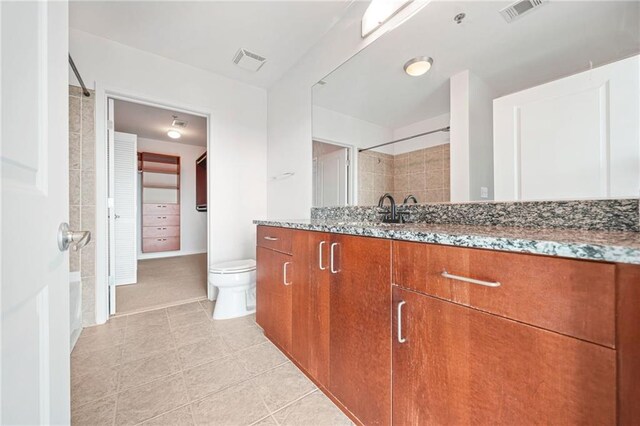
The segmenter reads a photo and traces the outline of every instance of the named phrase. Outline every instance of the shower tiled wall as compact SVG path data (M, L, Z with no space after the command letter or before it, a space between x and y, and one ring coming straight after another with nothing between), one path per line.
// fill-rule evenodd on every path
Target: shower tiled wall
M369 151L360 153L358 159L358 205L373 205L377 204L379 197L385 193L391 193L397 202L401 203L407 195L412 194L417 198L419 203L432 202L446 202L450 200L450 144L444 144L397 155L392 155Z
M82 288L82 314L84 326L95 324L95 282L96 278L95 267L95 220L96 214L95 167L95 94L92 90L90 97L85 97L79 87L69 85L69 204L70 228L76 230L89 230L92 234L92 241L80 251L70 250L70 272L80 272Z

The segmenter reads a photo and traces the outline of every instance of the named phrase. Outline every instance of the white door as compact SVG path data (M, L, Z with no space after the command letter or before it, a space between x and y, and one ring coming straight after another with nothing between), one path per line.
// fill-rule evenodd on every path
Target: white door
M640 189L640 129L638 119L640 115L639 57L635 56L494 100L494 179L496 200L524 200L629 197L637 197Z
M319 186L317 194L317 207L342 206L347 204L347 190L348 184L347 180L348 152L346 148L321 155L317 158L316 169L317 182L319 182Z
M59 224L68 221L68 7L67 2L0 2L1 120L1 137L0 141L1 233L1 334L0 369L1 390L0 424L66 424L70 423L69 272L69 255L58 248L57 239Z
M113 316L116 312L116 288L115 271L116 267L115 259L116 255L115 232L115 215L114 206L115 188L114 161L115 151L114 108L114 100L109 97L107 108L107 171L108 183L107 187L108 195L108 261L109 314Z
M137 172L138 168L137 153L137 135L115 132L114 138L113 161L114 191L114 236L115 254L114 261L115 285L137 283L137 192Z

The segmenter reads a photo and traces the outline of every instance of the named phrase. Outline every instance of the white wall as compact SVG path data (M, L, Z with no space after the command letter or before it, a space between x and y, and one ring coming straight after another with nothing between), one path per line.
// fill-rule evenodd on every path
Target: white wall
M446 113L441 115L433 117L401 127L397 128L393 130L393 140L395 140L449 126L450 122L450 114ZM433 146L449 143L450 135L448 132L439 132L409 140L405 142L400 142L393 145L393 155L400 154L426 148Z
M353 145L359 148L364 148L387 142L393 140L393 133L391 129L363 120L318 106L313 106L313 138L330 142L337 142L343 144Z
M71 30L69 36L70 52L85 82L90 86L97 84L98 96L108 90L160 103L211 114L209 126L209 202L211 206L209 216L209 261L214 262L255 256L255 227L251 220L266 217L267 101L267 96L264 90L158 56L76 30ZM97 265L98 278L96 304L102 307L106 306L105 265ZM100 138L105 125L104 105L96 105L96 137ZM104 189L107 181L97 177L97 190ZM98 311L98 322L106 320L106 312ZM105 241L97 241L99 252L106 249ZM97 231L104 230L98 222ZM70 81L75 84L75 77L70 77ZM311 198L309 178L309 204ZM311 148L309 141L309 157Z
M268 218L309 218L312 201L312 111L311 86L370 43L428 3L428 1L414 1L385 25L384 28L365 39L361 38L361 19L369 2L353 2L341 20L291 69L269 90L268 103L268 177L291 171L296 174L290 178L279 180L268 180Z
M195 160L206 151L205 147L142 138L138 138L138 152L151 152L172 155L180 157L180 219L181 249L177 251L153 253L141 253L141 241L138 237L137 246L138 259L144 259L177 256L199 253L205 253L207 249L207 212L198 212L195 208L195 166ZM141 221L141 215L139 214L137 220L137 235L142 236ZM138 190L138 211L142 212L142 204L141 191ZM141 175L138 173L138 188L141 184Z

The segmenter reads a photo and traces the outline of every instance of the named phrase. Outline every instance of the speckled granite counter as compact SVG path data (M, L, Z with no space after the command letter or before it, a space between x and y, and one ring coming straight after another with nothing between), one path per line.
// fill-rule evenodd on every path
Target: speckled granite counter
M277 221L255 220L254 224L324 232L440 244L464 247L478 248L527 253L612 262L640 264L640 232L619 232L549 229L540 229L488 226L453 225L419 223L403 224L359 223L355 222L320 220L289 220Z

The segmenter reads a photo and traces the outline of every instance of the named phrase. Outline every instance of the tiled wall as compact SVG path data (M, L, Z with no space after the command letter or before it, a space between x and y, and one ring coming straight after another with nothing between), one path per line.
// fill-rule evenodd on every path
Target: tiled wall
M450 144L444 144L394 156L376 152L366 151L359 154L358 177L358 205L373 205L377 204L379 197L387 192L392 194L397 203L401 203L407 195L412 194L417 198L419 203L432 202L448 202L450 198Z
M79 87L69 85L69 204L70 227L74 230L89 230L92 234L92 241L80 251L70 250L70 272L80 272L82 287L82 313L84 326L91 325L95 323L95 227L95 219L96 215L95 204L95 94L91 91L91 97L85 97Z

